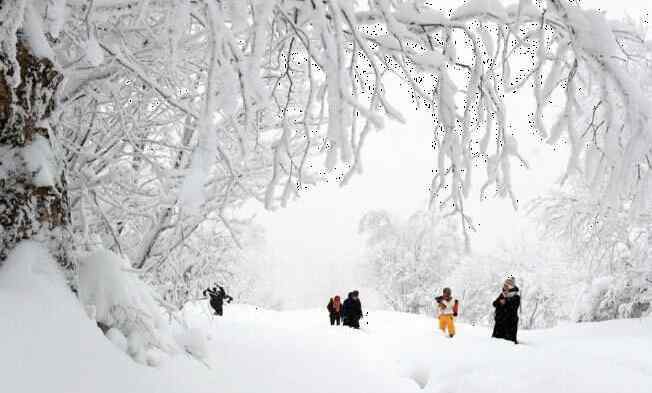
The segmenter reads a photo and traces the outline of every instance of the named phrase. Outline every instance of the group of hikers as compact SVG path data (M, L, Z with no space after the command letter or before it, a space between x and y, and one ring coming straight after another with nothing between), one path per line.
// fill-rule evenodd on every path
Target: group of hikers
M518 312L520 305L520 298L519 289L515 284L515 279L512 275L504 281L501 292L493 303L495 324L493 330L492 337L511 341L517 344L518 316ZM327 307L331 325L340 325L341 320L344 326L360 329L360 320L363 315L358 291L349 292L347 299L342 303L339 296L335 296L329 300ZM451 288L443 288L442 295L435 297L438 313L439 329L446 335L451 338L456 335L455 320L459 312L460 302L452 296Z
M512 275L504 281L501 292L493 303L495 324L493 330L492 337L511 341L517 344L518 316L518 311L520 307L520 298L519 289L516 285L515 279ZM356 329L360 329L360 321L363 317L362 307L358 291L354 290L348 294L346 299L342 302L339 295L330 298L327 307L331 325L343 325ZM442 295L435 297L438 313L439 329L446 335L451 338L455 336L455 318L459 315L460 302L452 296L451 288L443 288ZM222 316L224 301L230 302L234 299L227 294L223 287L217 284L211 288L206 288L203 292L203 296L209 296L209 302L216 315Z
M494 310L494 325L492 337L507 340L518 343L517 339L518 321L519 321L518 312L520 305L520 298L519 289L515 284L515 279L513 276L506 279L503 284L501 292L493 303ZM455 334L455 319L458 315L459 311L459 300L452 298L452 292L450 288L444 288L442 295L435 298L437 304L438 310L439 327L442 332L452 338Z
M344 325L356 329L360 329L360 321L363 317L361 302L359 298L359 291L355 290L348 294L347 299L346 298L342 304L339 294L329 300L327 307L329 314L331 325L340 325L340 321Z

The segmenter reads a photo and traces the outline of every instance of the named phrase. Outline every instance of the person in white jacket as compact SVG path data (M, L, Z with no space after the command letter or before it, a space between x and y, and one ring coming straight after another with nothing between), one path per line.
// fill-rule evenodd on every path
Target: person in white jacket
M450 288L444 288L442 296L436 297L438 309L439 327L442 332L452 338L455 334L455 326L454 319L458 314L459 304L458 300L452 297L452 292Z

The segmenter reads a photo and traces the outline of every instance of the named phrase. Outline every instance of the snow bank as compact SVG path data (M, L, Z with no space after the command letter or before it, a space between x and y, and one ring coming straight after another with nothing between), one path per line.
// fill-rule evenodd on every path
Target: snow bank
M206 366L186 356L173 356L159 368L146 367L134 362L104 336L95 323L86 316L81 305L66 285L56 265L44 247L37 243L23 241L11 254L0 270L0 369L2 373L0 380L0 392L94 393L137 392L178 393L213 393L219 390L219 382Z
M133 358L142 363L148 363L149 351L154 348L173 353L177 351L177 347L168 331L168 324L163 316L151 290L148 286L134 275L123 270L128 267L128 263L116 254L104 249L99 249L81 260L79 270L79 292L80 298L91 318L108 327L119 330L127 339L128 352Z

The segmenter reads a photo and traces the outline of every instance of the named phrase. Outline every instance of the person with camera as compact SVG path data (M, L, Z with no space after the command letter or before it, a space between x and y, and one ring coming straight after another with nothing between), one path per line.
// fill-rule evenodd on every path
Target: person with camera
M518 325L519 319L518 312L521 300L519 292L519 288L515 285L515 279L513 276L505 280L500 294L497 299L492 303L495 310L495 322L492 337L507 340L518 344L517 337Z
M223 305L225 299L229 304L234 299L227 294L225 290L222 286L217 285L212 288L206 288L203 292L203 296L209 296L210 300L209 301L210 306L213 308L215 315L223 316Z

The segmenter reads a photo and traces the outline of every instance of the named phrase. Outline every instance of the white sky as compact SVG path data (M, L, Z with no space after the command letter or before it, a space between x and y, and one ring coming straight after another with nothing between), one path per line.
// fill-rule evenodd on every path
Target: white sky
M260 210L257 214L257 222L265 228L267 241L266 258L271 265L278 297L283 300L286 307L321 307L335 292L343 295L354 288L361 289L368 303L377 303L371 296L371 291L365 291L358 269L362 260L363 241L357 234L358 221L364 212L371 209L384 209L405 218L415 211L426 207L434 155L431 147L432 127L428 114L420 113L407 101L407 95L397 88L391 89L393 96L401 94L405 97L404 104L399 106L408 122L404 125L388 122L385 129L370 135L363 151L363 173L354 177L348 186L342 188L332 182L322 184L305 193L286 208L271 212ZM533 107L514 100L507 103L511 121L516 125L511 132L523 134L518 136L521 152L530 162L532 169L526 170L513 161L513 184L521 205L552 188L564 169L566 157L562 147L556 152L552 147L537 143L527 124L527 115ZM474 219L478 230L472 237L472 247L475 252L489 252L502 241L507 244L534 232L533 223L525 217L524 209L515 212L508 199L490 199L480 203L477 190L467 203L467 209ZM585 0L583 5L607 10L612 17L627 14L639 20L647 20L647 14L642 11L647 6L646 1L622 0L615 2L608 0ZM483 168L477 168L474 177L476 185L482 184L486 177Z

